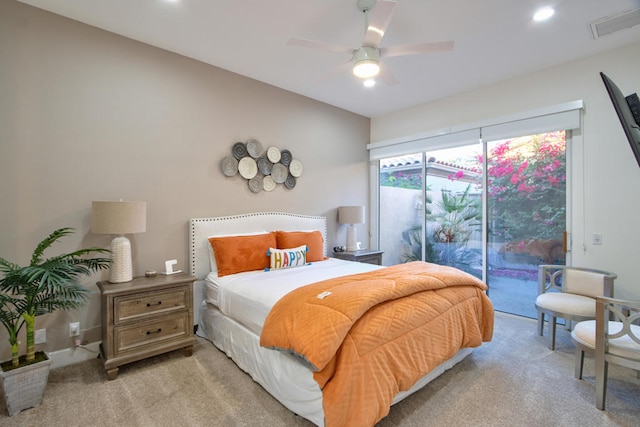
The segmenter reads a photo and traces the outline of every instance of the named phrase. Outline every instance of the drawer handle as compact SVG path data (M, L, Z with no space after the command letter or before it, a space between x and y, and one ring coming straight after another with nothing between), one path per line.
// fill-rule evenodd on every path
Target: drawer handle
M156 306L158 306L162 304L162 301L158 301L158 302L153 304L151 303L147 303L147 307Z
M160 328L156 329L158 330L152 331L147 331L146 334L148 335L160 333L163 330Z

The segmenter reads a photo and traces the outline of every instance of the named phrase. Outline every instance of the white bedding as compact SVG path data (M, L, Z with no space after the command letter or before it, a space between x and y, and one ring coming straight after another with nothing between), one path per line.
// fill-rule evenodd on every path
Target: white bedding
M260 335L265 319L271 308L282 296L299 287L331 278L370 271L381 268L375 265L352 262L330 258L329 259L300 267L267 271L251 271L220 277L213 273L207 275L204 288L205 301L219 308L222 313L242 324L255 334Z

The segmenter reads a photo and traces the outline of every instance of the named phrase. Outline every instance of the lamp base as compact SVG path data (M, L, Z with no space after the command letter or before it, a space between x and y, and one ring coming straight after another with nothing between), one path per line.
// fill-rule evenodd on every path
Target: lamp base
M353 251L357 250L357 231L356 227L353 224L348 227L347 232L346 251Z
M109 283L120 283L132 281L132 270L131 247L129 239L123 236L120 236L113 239L111 245L111 262Z

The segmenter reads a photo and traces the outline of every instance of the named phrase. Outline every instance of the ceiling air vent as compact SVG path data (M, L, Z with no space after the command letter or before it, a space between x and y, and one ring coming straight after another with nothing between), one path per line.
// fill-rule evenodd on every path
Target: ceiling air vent
M592 35L594 39L614 33L618 31L640 25L640 9L633 9L614 16L607 17L594 21L589 24L591 29Z

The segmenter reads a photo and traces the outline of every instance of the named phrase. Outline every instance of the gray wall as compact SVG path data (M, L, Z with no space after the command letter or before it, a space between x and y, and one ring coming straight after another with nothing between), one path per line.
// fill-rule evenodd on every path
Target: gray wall
M593 267L616 272L615 295L621 298L640 299L640 283L635 265L640 241L640 229L637 225L637 216L640 209L640 171L599 75L601 70L614 80L624 93L640 92L640 43L579 61L571 62L469 92L373 119L371 125L372 142L418 134L454 126L480 122L521 112L525 112L581 99L585 105L581 132L575 132L569 146L570 156L568 219L573 240L571 259L573 265ZM592 233L602 233L603 245L592 245Z
M0 257L26 265L34 246L52 230L68 225L78 230L56 247L56 251L68 251L87 246L109 247L111 236L94 235L90 231L91 200L144 200L148 202L147 232L132 236L134 275L138 275L149 269L163 270L164 260L178 258L177 268L187 270L187 223L189 218L215 216L257 211L280 211L329 216L329 248L344 242L346 230L335 223L338 205L367 205L368 164L365 146L369 141L369 119L226 71L9 0L0 0L0 235ZM303 163L305 171L294 190L287 190L281 185L271 193L252 194L241 177L225 178L220 171L220 159L229 154L233 142L256 137L263 145L289 149ZM83 281L93 293L90 305L79 311L39 317L36 328L47 328L47 343L39 348L50 351L71 347L67 322L80 321L85 341L99 341L100 319L99 294L94 281L108 278L106 272ZM0 361L10 357L4 329L0 333ZM357 233L366 237L365 224Z

